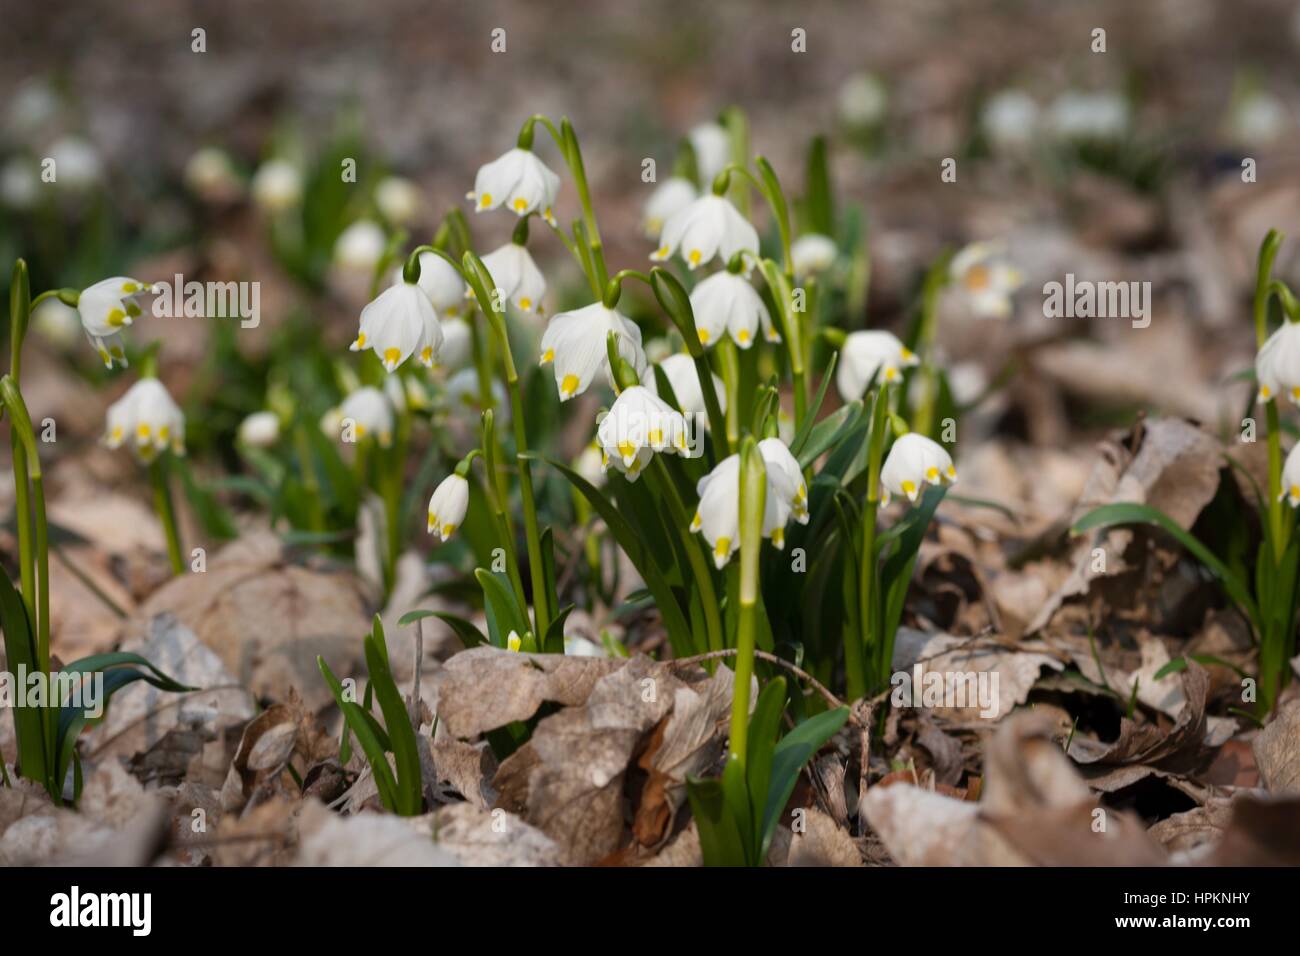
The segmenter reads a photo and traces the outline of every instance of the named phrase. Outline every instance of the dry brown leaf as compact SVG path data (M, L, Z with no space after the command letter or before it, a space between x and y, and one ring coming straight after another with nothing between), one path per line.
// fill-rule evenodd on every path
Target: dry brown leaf
M515 816L504 811L482 809L467 803L458 803L440 809L432 815L432 831L437 849L452 855L462 866L557 866L566 862L562 849L544 833Z
M804 810L803 825L794 829L785 865L793 867L860 867L864 865L861 855L851 836L830 817L815 808L809 807Z
M460 865L455 856L435 844L426 833L421 833L418 818L405 818L390 814L368 813L346 816L331 811L315 800L304 801L297 823L299 846L293 865L319 867L362 867L383 866L406 867L443 867Z
M1280 708L1254 739L1252 746L1263 786L1272 794L1300 794L1300 700L1293 700Z

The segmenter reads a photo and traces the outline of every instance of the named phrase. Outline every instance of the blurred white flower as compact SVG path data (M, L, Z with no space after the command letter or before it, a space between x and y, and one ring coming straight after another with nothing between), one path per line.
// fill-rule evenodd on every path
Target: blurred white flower
M543 310L543 301L547 282L525 246L514 242L509 242L482 257L483 263L506 302L513 303L521 312L541 314Z
M60 347L67 348L76 342L82 326L78 311L56 297L52 297L43 301L33 310L31 318L32 325L47 339Z
M703 188L707 191L715 178L729 162L731 153L730 138L727 132L719 123L707 122L696 125L689 131L688 138L694 152L699 180Z
M761 440L757 447L764 460L769 494L775 493L801 525L809 522L807 486L799 464L782 439L774 437ZM774 537L774 543L781 547Z
M597 441L593 440L583 451L574 462L572 467L579 475L595 487L600 488L606 484L606 479L603 453Z
M1258 352L1255 362L1256 377L1259 386L1257 401L1264 402L1284 395L1300 406L1300 324L1284 320L1282 325L1268 338Z
M587 390L599 370L604 369L608 379L610 372L606 348L606 338L610 332L616 334L618 354L633 367L639 378L647 363L641 347L641 332L635 324L619 313L597 302L579 309L556 314L549 322L541 340L540 365L553 364L560 400L565 401Z
M150 291L146 284L130 278L118 276L102 280L82 291L78 303L78 312L87 335L106 367L111 368L115 362L126 366L125 354L118 335L124 327L131 325L134 319L142 315L142 310L136 299Z
M522 640L517 631L511 630L507 636L505 649L510 652L518 652L521 650Z
M904 346L900 340L889 332L878 330L853 331L846 338L840 353L836 371L837 389L845 402L861 399L867 390L874 385L878 376L886 383L897 382L903 368L914 366L919 363L918 357Z
M770 342L778 341L770 315L761 297L748 280L741 275L724 270L711 275L700 282L689 295L699 341L707 347L714 346L727 332L741 349L748 349L753 343L760 326L766 339Z
M1012 294L1024 282L1021 273L1006 260L1001 246L997 243L977 242L964 247L953 259L950 265L950 277L977 317L1006 319L1012 312Z
M891 447L880 473L880 479L883 490L882 504L888 505L892 495L901 495L914 502L917 498L924 484L954 483L958 478L950 455L941 445L924 436L914 433L908 433L898 438Z
M238 431L238 442L253 448L270 448L278 442L280 433L280 419L275 412L265 410L252 413L241 422Z
M227 153L219 148L209 146L198 149L186 163L183 176L187 188L199 198L211 203L225 203L237 199L242 192L242 184Z
M838 249L834 240L827 236L816 233L808 233L801 236L791 244L791 256L794 273L797 278L803 278L826 271L834 264L838 254Z
M680 409L684 414L702 416L706 414L704 397L694 361L688 354L678 353L665 358L656 364L664 371ZM710 373L720 409L725 413L726 406L725 383L716 373ZM642 377L643 382L655 395L659 395L654 367L648 367Z
M587 657L606 657L610 656L605 648L586 638L578 635L565 635L564 640L564 652L566 656Z
M154 378L144 378L133 384L122 397L107 409L105 443L115 449L129 442L138 459L144 462L152 461L160 452L170 449L174 454L184 455L184 416L161 382Z
M721 568L740 547L739 533L740 459L739 454L733 454L721 462L697 483L699 503L690 527L690 531L701 533L710 546L716 567ZM780 549L784 547L784 529L792 510L781 489L773 487L772 476L767 475L762 536L772 540L773 545Z
M427 295L414 283L403 282L387 288L361 310L359 335L350 347L350 351L373 350L390 374L414 354L420 364L431 368L436 362L443 339L441 325Z
M1058 137L1074 140L1115 140L1124 136L1128 131L1130 120L1130 111L1128 102L1121 94L1109 91L1095 92L1066 91L1056 98L1051 107L1050 118L1051 127Z
M389 222L395 225L406 225L419 214L423 201L423 197L418 187L410 180L396 176L389 176L380 181L376 187L374 195L375 204L381 215Z
M1038 132L1039 108L1035 100L1028 94L1020 90L1008 89L996 93L985 103L981 113L981 126L986 137L995 151L1004 152L1015 152L1023 149L1032 143Z
M691 270L710 261L716 254L724 266L737 252L747 252L754 256L758 254L759 242L756 230L725 197L710 194L697 199L676 213L666 222L659 241L659 248L649 257L656 262L663 262L679 251Z
M506 207L521 217L535 211L550 223L555 224L553 208L561 183L560 177L547 167L531 150L517 147L478 169L473 192L467 193L466 198L474 201L476 213Z
M1285 500L1293 507L1300 507L1300 443L1292 448L1285 461L1281 477L1281 493L1278 500Z
M371 273L383 257L387 246L387 238L383 229L380 225L370 220L359 220L347 226L336 239L333 250L334 263L339 267L361 273Z
M98 151L89 141L77 136L63 136L50 146L48 158L54 160L55 182L61 187L65 187L75 192L84 191L98 184L103 174L102 164Z
M253 199L264 210L274 213L286 210L298 205L302 197L303 184L301 174L295 164L283 159L271 159L262 164L254 175L251 186Z
M646 202L644 209L643 226L646 235L651 238L657 237L669 219L696 199L698 194L695 186L690 180L680 177L674 176L657 185Z
M431 252L421 252L418 258L420 274L417 284L430 300L440 318L457 316L460 312L467 293L467 286L458 270L449 262L441 256ZM393 271L391 284L395 285L404 281L403 274L404 264L398 264Z
M36 205L41 184L38 168L30 159L22 156L15 156L8 161L0 172L0 201L10 208L21 210L29 209Z
M339 407L325 417L321 425L327 433L339 438L345 437L348 423L352 424L352 436L358 442L373 436L382 448L391 445L394 417L392 405L383 392L373 386L363 386L347 396Z
M48 81L41 79L33 79L24 83L10 98L6 118L7 128L19 139L25 139L40 133L45 126L56 119L61 107L59 95Z
M685 454L688 450L686 422L680 413L643 386L631 386L620 393L610 410L601 420L597 430L597 438L603 453L602 465L606 468L613 466L631 481L635 481L656 452Z
M1280 99L1268 92L1255 92L1243 97L1235 103L1230 117L1232 134L1239 143L1252 146L1261 146L1273 143L1283 135L1289 119L1286 108Z
M847 126L858 128L873 127L885 120L888 104L888 96L885 86L877 77L867 73L858 73L849 77L840 87L837 98L837 107L840 118Z
M427 519L427 531L445 543L463 522L468 509L469 499L469 485L467 479L454 473L443 480L435 490L429 501Z
M472 330L464 318L454 317L442 321L443 341L437 362L439 367L455 372L470 364L472 357Z
M477 371L473 366L461 369L449 378L443 387L443 398L446 406L451 413L458 417L467 413L473 416L475 423L482 410L480 398L481 394L481 385ZM490 385L497 428L504 428L510 421L510 411L507 394L504 387L498 379L493 378Z

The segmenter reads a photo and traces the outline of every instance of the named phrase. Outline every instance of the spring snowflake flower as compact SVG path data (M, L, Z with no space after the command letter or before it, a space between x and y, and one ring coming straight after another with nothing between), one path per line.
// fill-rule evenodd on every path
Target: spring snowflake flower
M453 317L459 315L467 294L467 285L456 268L441 256L431 252L421 252L418 258L420 274L417 284L429 299L439 317ZM399 264L393 269L391 284L396 285L403 282L403 264Z
M794 241L791 246L791 258L795 276L801 278L824 272L834 264L838 254L838 249L833 239L819 233L807 233Z
M902 368L914 366L919 363L918 357L908 349L893 334L879 330L855 331L848 335L841 350L836 372L837 389L845 402L860 399L879 377L886 383L898 382Z
M673 215L665 224L660 237L659 248L649 257L656 262L663 262L679 251L691 270L710 261L716 254L725 265L736 253L747 252L756 257L760 248L756 230L726 197L710 194L699 198Z
M837 97L837 109L841 120L849 127L860 129L876 126L885 119L888 105L888 95L884 84L876 77L867 73L858 73L849 77L839 89Z
M808 503L808 489L798 462L791 453L787 445L779 438L774 437L761 440L757 447L764 460L770 495L774 491L800 524L807 524L809 520Z
M1006 319L1012 312L1012 293L1024 282L1021 273L1004 258L1001 247L995 243L977 242L964 247L953 259L950 265L950 276L967 300L977 317Z
M206 202L221 203L233 201L241 195L243 187L228 154L219 148L209 146L201 148L191 155L185 166L183 177L186 186L195 195Z
M255 173L251 184L252 196L257 205L270 213L281 212L296 206L301 202L303 188L302 177L296 166L284 159L271 159L264 163Z
M469 485L466 478L454 473L443 480L435 490L429 502L427 517L427 531L445 543L463 522L468 509L469 499Z
M43 300L32 312L31 323L45 338L62 348L69 348L74 345L82 331L82 324L77 310L55 297Z
M107 367L111 368L115 362L125 367L126 360L119 333L143 313L136 298L149 293L151 287L135 279L119 276L100 281L82 291L78 301L78 310L85 333Z
M1050 120L1053 131L1062 139L1072 140L1114 141L1127 134L1130 121L1130 113L1128 101L1120 93L1066 91L1055 100L1051 107Z
M644 386L637 385L625 389L618 397L609 411L601 420L597 430L597 440L603 452L602 464L606 469L612 465L627 476L629 481L635 481L656 452L686 454L688 450L686 421L682 415Z
M545 279L525 246L514 242L509 242L482 257L482 262L506 301L514 305L522 312L541 314L543 310L543 299L547 287Z
M1282 490L1278 500L1285 500L1293 507L1300 507L1300 444L1297 444L1287 456L1281 476Z
M706 416L706 408L703 393L694 361L688 354L680 353L666 357L657 364L664 372L681 411L686 415ZM716 373L711 373L720 411L726 412L725 383ZM642 377L643 384L658 396L658 387L653 367L648 367Z
M345 228L337 238L333 250L334 263L346 269L362 272L372 272L383 257L387 247L387 239L382 227L372 220L358 220Z
M761 327L764 337L770 342L778 341L769 312L761 297L748 280L741 275L725 270L716 273L702 280L691 293L690 299L700 343L707 347L715 345L728 332L739 347L746 350L753 344L757 331Z
M22 156L15 156L0 169L0 199L10 208L24 210L34 207L39 200L41 184L38 169L34 161Z
M1039 108L1035 100L1028 94L1020 90L1008 89L999 92L990 98L981 111L981 127L990 144L998 151L1013 152L1024 149L1031 144L1037 134L1039 122Z
M456 317L445 320L442 325L444 336L438 359L439 367L455 372L468 365L472 358L472 332L466 319Z
M139 460L146 462L152 461L160 452L170 449L174 454L184 455L184 416L161 382L155 378L145 378L135 383L122 397L108 408L106 418L107 425L105 441L108 446L115 449L129 442Z
M476 213L505 207L522 217L536 210L550 225L555 225L553 206L560 187L560 177L546 166L531 150L517 147L478 169L473 192L467 193L466 198L474 201Z
M462 420L467 417L473 417L475 426L481 411L481 387L477 369L470 365L458 371L448 379L443 389L443 402L448 411L456 418ZM490 386L497 427L504 429L510 421L510 410L507 392L499 379L494 378Z
M881 484L883 488L882 503L887 505L894 494L905 496L910 502L916 500L924 484L953 483L958 479L951 456L941 445L924 436L914 433L908 433L898 438L891 447L880 473Z
M375 189L374 198L375 204L380 213L387 221L396 225L407 224L419 214L423 200L419 188L410 180L395 176L389 176L380 181Z
M388 288L362 309L358 337L349 348L352 352L368 348L374 351L388 372L393 372L413 354L424 367L434 367L443 339L443 332L435 310L428 297L417 284L403 281Z
M722 568L740 548L739 531L739 503L740 457L734 454L721 462L697 484L699 504L690 526L690 531L701 533L710 546L716 568ZM784 548L784 529L792 510L781 490L773 486L773 476L769 475L767 481L762 536L770 539L778 549Z
M1285 395L1291 399L1293 403L1300 404L1300 323L1285 322L1268 338L1258 352L1255 363L1256 375L1259 386L1257 401L1264 402Z
M598 371L603 368L612 387L606 349L606 336L612 332L617 336L618 354L633 367L638 377L645 371L646 361L641 345L641 332L635 324L616 311L598 302L579 309L556 314L549 322L542 336L540 365L552 364L561 402L587 391Z
M506 641L506 650L510 652L519 652L522 645L522 640L517 631L511 630L508 634Z
M645 204L643 218L643 225L646 235L651 238L657 237L662 231L664 226L671 217L691 204L698 196L695 185L689 180L683 177L673 176L657 186Z
M322 424L327 432L343 437L347 435L346 426L350 423L352 427L352 437L358 442L373 436L381 447L387 447L391 444L394 420L393 406L383 392L371 386L364 386L348 395L338 409L327 415Z
M593 440L583 451L574 462L572 468L584 479L597 488L603 487L606 483L604 455L598 442Z
M238 439L242 444L255 448L268 448L275 445L280 436L280 421L278 415L271 411L258 411L247 416L241 423L238 430Z
M697 170L701 183L707 189L714 179L729 162L731 153L730 138L725 128L713 121L696 125L687 134L695 155Z
M98 150L88 141L78 136L64 136L49 147L49 158L53 160L57 186L76 192L86 191L99 183L103 175L103 166Z

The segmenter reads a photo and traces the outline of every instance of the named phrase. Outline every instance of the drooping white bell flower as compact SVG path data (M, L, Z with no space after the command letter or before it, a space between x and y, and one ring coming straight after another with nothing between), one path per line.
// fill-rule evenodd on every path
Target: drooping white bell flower
M752 345L760 326L766 339L770 342L778 341L768 309L759 294L744 276L724 270L707 277L698 284L689 296L700 342L707 347L715 345L728 332L739 347L746 350Z
M919 358L891 333L879 330L852 331L847 337L841 349L836 371L836 384L842 399L847 402L862 398L866 391L875 384L878 377L886 383L898 382L902 369L919 364Z
M417 284L430 300L439 317L449 317L459 315L467 292L467 285L456 268L441 256L431 252L421 252L418 257L420 275ZM391 285L403 282L403 265L399 264L393 269Z
M609 411L601 420L597 430L597 439L603 452L602 465L606 468L613 466L631 481L636 481L655 453L684 453L688 451L686 422L683 416L647 388L639 385L623 389Z
M482 257L483 263L504 300L514 305L522 312L541 314L543 310L543 299L547 287L545 279L525 246L514 242L509 242Z
M242 194L242 184L227 153L219 148L209 146L198 149L187 161L183 176L187 188L202 200L214 203L231 202Z
M238 439L240 443L255 448L268 448L275 445L280 436L280 419L275 412L265 410L252 413L243 419L238 430Z
M437 360L439 367L455 372L469 364L472 358L472 332L468 323L465 319L457 317L448 319L442 322L442 328L444 335L442 346Z
M351 352L371 348L379 358L387 371L391 373L414 354L419 363L430 368L435 364L443 341L443 332L435 310L428 297L417 284L403 281L388 288L361 310L359 335L350 347Z
M1094 140L1103 141L1120 139L1129 129L1130 113L1128 101L1119 93L1110 91L1092 92L1070 91L1061 93L1051 106L1050 119L1053 131L1061 138L1072 140Z
M606 340L609 333L616 333L618 354L633 367L638 377L644 372L647 363L641 347L641 332L635 324L616 311L598 302L579 309L556 314L549 322L542 336L540 365L553 364L560 400L565 401L587 390L599 370L604 369L608 380L612 384L606 348Z
M1006 260L1000 245L986 242L976 242L965 247L953 259L950 265L950 277L967 301L975 315L981 318L1007 318L1012 312L1012 294L1023 282L1023 275Z
M883 490L882 503L887 505L894 494L901 495L914 502L917 498L924 484L953 483L958 479L951 456L941 445L924 436L914 433L908 433L898 438L892 445L881 470L880 479Z
M427 519L427 530L437 538L445 542L464 521L468 508L469 500L469 485L467 479L453 472L438 485L429 501Z
M643 218L643 227L647 236L651 238L658 237L669 219L696 199L698 194L695 185L684 177L674 176L657 185L645 204Z
M995 150L1010 153L1023 150L1033 142L1038 133L1039 119L1039 108L1032 96L1020 90L1010 89L998 92L985 103L981 113L981 128Z
M824 272L834 264L838 254L838 249L834 240L827 236L816 233L807 233L796 239L791 246L791 258L795 277L802 278Z
M740 548L739 531L740 460L739 454L733 454L721 462L697 483L699 503L690 526L690 531L701 533L710 546L716 567L722 568ZM791 513L791 509L769 474L766 487L762 536L770 539L775 547L783 550L785 525Z
M77 309L87 336L107 367L111 368L115 362L126 366L125 355L119 334L123 328L132 324L134 319L143 314L137 298L149 294L150 286L135 279L119 276L102 280L82 291L79 298Z
M78 311L55 296L43 301L33 309L31 318L32 327L36 329L47 339L60 347L69 348L76 342L82 330L82 325Z
M458 419L473 418L475 425L482 411L481 396L481 385L477 369L471 366L459 370L447 380L443 390L443 400L448 411ZM489 384L498 428L505 428L511 419L507 393L499 379L494 378Z
M661 360L657 365L664 371L680 409L685 415L704 417L707 413L704 398L694 360L688 354L678 353ZM720 409L725 413L727 406L724 381L715 373L710 373ZM642 377L643 382L655 395L659 395L654 367L648 367ZM707 419L703 424L707 429Z
M1284 321L1258 351L1255 364L1256 375L1259 386L1256 400L1263 402L1283 396L1289 397L1293 403L1300 404L1300 323Z
M1286 458L1281 477L1281 492L1278 500L1285 500L1293 507L1300 507L1300 444L1296 444Z
M289 161L282 159L271 159L262 164L254 175L251 186L252 196L257 205L269 212L280 212L296 206L301 202L303 188L302 177L297 167Z
M479 169L476 176L474 190L465 196L474 202L476 213L504 207L522 217L536 210L549 224L555 225L553 208L561 183L560 177L546 166L532 150L516 147Z
M583 451L573 463L573 470L596 488L602 488L606 483L604 455L597 441L593 440Z
M400 415L408 411L416 412L425 411L431 407L432 401L429 393L420 379L415 376L404 376L400 374L386 376L383 383L383 391L395 411Z
M381 447L389 447L392 439L394 415L390 401L381 390L371 386L363 386L348 395L335 411L327 415L322 424L326 431L340 438L350 437L357 442L373 437Z
M375 204L382 216L388 221L396 225L408 224L420 211L423 199L422 195L418 187L408 179L397 176L389 176L380 181L376 187L374 195Z
M161 452L169 449L175 454L184 455L184 416L161 382L155 378L145 378L137 382L116 402L108 408L106 418L107 426L105 441L110 448L117 448L128 442L140 461L150 462Z
M702 186L707 190L715 178L729 162L731 154L730 138L725 128L715 122L708 122L695 125L687 134L695 155L697 172Z
M82 192L98 184L103 174L103 166L98 150L86 139L76 136L64 136L50 146L48 156L54 162L53 169L57 186L76 192Z
M867 73L858 73L849 77L840 88L837 97L837 111L842 121L848 126L859 129L876 126L886 118L888 95L884 84L874 75Z
M386 252L387 240L383 227L371 220L359 220L352 223L341 232L336 240L333 251L333 257L336 265L359 272L372 272Z
M761 440L757 447L764 460L770 494L773 490L789 508L799 524L807 524L809 519L807 486L799 464L781 438L772 437Z
M35 161L23 156L14 156L0 170L0 201L10 208L22 210L30 209L36 205L40 197L41 182L38 168Z
M692 271L716 256L725 264L738 252L747 252L756 257L760 248L756 230L726 197L710 194L699 198L673 215L665 224L659 240L659 248L649 257L656 262L662 262L679 253Z

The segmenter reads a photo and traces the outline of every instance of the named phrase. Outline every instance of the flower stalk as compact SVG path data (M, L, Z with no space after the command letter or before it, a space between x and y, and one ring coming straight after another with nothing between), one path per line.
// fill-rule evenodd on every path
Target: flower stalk
M747 437L740 448L739 512L740 556L738 576L737 652L735 662L735 680L730 724L729 761L744 767L749 719L750 686L753 676L757 629L757 610L762 533L767 490L767 480L763 458L753 438Z

